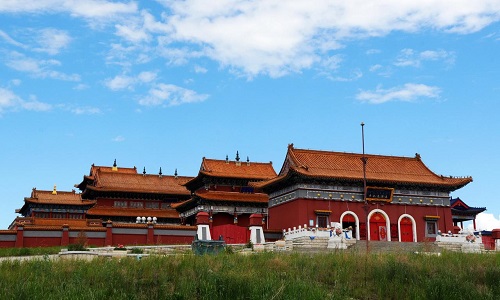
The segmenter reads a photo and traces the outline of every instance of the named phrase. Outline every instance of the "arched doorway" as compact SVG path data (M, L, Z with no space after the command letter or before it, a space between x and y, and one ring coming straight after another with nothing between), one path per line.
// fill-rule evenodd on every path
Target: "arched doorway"
M399 217L398 223L399 235L399 241L402 242L415 242L417 241L416 232L416 225L415 220L411 215L407 214L404 214Z
M344 215L341 218L342 228L345 228L352 227L352 234L354 239L358 239L358 232L359 232L357 224L358 223L355 217L355 215L349 213Z
M388 237L389 232L389 228L387 228L387 220L386 220L384 215L380 212L374 212L371 216L369 221L370 231L370 240L379 241L385 241L390 240Z
M401 234L401 242L413 242L412 226L412 222L410 218L406 217L405 217L401 220L400 224Z

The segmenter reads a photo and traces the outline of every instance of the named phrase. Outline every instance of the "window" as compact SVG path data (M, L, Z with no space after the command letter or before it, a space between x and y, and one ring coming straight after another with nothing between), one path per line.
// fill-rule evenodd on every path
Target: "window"
M322 228L326 228L328 223L328 216L323 216L319 215L321 216L317 216L317 223L318 227Z
M426 237L435 237L437 234L438 229L437 226L437 222L435 221L426 221Z
M127 207L127 201L114 201L114 207Z
M146 202L146 208L154 209L158 209L159 207L159 203L157 202Z
M144 207L143 202L133 201L135 202L130 202L130 207L137 208L142 208Z

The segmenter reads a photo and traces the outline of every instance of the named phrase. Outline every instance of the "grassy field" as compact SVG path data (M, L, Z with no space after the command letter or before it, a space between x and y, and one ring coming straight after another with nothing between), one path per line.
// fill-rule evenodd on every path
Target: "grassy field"
M60 252L60 250L64 247L58 246L60 247L44 247L22 248L0 248L0 257L21 256L43 255L50 254L56 254Z
M90 262L69 260L41 260L25 262L5 261L0 264L0 299L218 299L454 299L500 299L500 254L477 254L445 253L440 256L432 256L413 254L376 254L362 255L342 252L319 254L280 253L264 253L247 255L229 254L210 256L179 255L175 256L153 256L138 260L133 258L115 259L98 259Z

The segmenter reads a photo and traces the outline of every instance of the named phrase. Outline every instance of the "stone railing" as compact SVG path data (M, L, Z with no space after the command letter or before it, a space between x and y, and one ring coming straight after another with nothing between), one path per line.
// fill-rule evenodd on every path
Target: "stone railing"
M307 227L306 224L303 228L301 226L290 228L287 230L283 230L283 235L285 240L292 240L297 238L308 237L312 240L317 237L320 238L329 238L336 235L338 236L342 235L347 239L352 239L352 229L342 229L339 227L315 228Z

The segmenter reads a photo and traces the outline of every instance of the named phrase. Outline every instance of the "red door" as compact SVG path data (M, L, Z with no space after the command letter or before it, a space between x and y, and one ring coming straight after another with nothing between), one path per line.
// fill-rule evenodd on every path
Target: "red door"
M247 227L243 227L231 224L227 224L223 225L219 225L212 228L212 239L215 240L219 239L219 236L221 236L227 244L242 244L247 243L250 239L250 231Z
M404 217L401 221L400 225L401 231L401 242L413 242L413 225L411 219L407 217Z
M385 241L387 240L388 230L384 216L380 213L376 213L371 216L370 221L370 240L374 240Z

